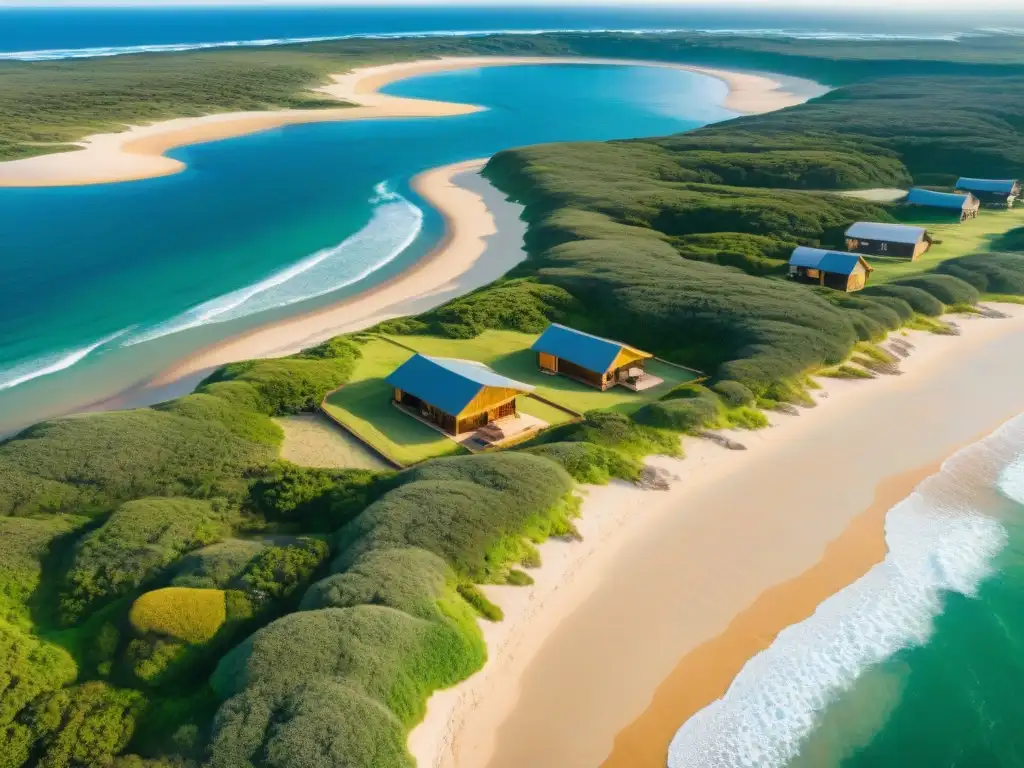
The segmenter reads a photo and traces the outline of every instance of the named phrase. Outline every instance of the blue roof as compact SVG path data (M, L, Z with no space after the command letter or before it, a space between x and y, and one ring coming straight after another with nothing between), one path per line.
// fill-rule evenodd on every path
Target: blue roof
M983 192L1012 194L1017 183L1017 180L1004 180L982 179L962 177L956 182L956 189L961 189L973 192Z
M846 231L846 235L852 238L910 244L915 244L921 241L926 233L925 228L898 224L869 222L857 222Z
M531 346L534 351L553 355L591 371L605 373L610 369L616 358L623 349L635 349L621 343L589 334L558 324L551 324Z
M819 269L826 272L849 275L853 273L857 265L862 261L862 257L856 254L805 247L797 247L793 252L789 264L793 266Z
M939 192L917 188L912 188L908 194L905 202L912 204L943 208L954 210L962 210L968 199L967 195L956 194Z
M532 392L534 387L500 375L484 364L473 361L448 358L432 357L416 354L396 369L387 379L388 383L452 415L460 414L485 387L493 387L513 389L523 392Z

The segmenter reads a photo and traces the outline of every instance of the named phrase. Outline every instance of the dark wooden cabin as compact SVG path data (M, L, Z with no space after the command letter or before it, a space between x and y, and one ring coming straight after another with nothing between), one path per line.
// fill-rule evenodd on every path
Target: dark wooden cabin
M845 233L847 250L856 253L915 260L928 250L932 243L931 237L923 227L887 223L865 222L856 222Z
M929 209L934 214L946 214L952 219L962 222L977 217L980 207L980 201L972 193L959 194L939 192L920 188L914 188L909 191L905 204Z
M794 250L789 263L789 278L802 282L819 285L847 292L858 291L865 287L868 277L873 269L861 255L806 247L799 247Z
M488 424L517 414L516 397L534 390L533 386L499 375L486 365L474 361L434 357L417 354L404 363L386 379L393 386L393 402L454 436L473 431Z
M975 196L983 206L995 208L1012 208L1021 195L1021 183L1017 180L1006 180L982 179L962 177L956 182L956 192L969 193Z
M619 383L644 376L644 363L654 355L619 342L592 335L558 324L551 324L531 347L538 354L538 365L544 372L560 374L601 390L605 390Z

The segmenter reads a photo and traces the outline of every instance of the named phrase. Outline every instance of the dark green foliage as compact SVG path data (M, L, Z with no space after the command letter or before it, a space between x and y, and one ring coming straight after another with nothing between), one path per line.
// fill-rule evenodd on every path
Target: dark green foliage
M534 579L529 574L522 570L514 569L508 573L507 579L507 583L514 586L528 586L534 584Z
M613 478L633 481L638 478L642 469L642 463L631 456L612 448L587 442L558 442L543 444L525 449L529 453L547 458L563 467L576 482L602 485L607 483Z
M946 305L961 304L976 304L980 297L977 289L963 280L948 274L926 274L895 281L895 285L915 287L925 291Z
M91 768L110 764L115 756L126 746L133 732L136 719L146 703L146 699L136 691L113 688L102 682L91 682L47 694L36 700L19 718L20 723L31 736L30 749L25 755L33 765L43 768Z
M184 499L145 499L127 503L117 510L103 526L89 534L77 545L66 578L66 584L61 601L61 613L64 621L72 623L118 596L126 594L152 578L184 553L215 541L223 535L224 527L207 502Z
M179 415L194 419L222 424L233 434L246 440L276 447L282 442L282 432L278 426L261 414L216 396L200 393L196 393L155 406L155 410Z
M729 406L745 406L752 405L756 399L753 393L746 387L738 382L730 381L718 381L712 386L712 390L718 394Z
M252 559L268 545L259 541L236 539L229 539L192 552L181 559L175 569L175 574L171 582L172 586L214 589L223 589L235 583Z
M310 538L300 538L295 543L284 546L272 546L261 551L250 563L241 577L241 581L249 592L263 600L279 600L289 596L309 579L318 566L326 559L329 549L326 541Z
M279 463L253 485L250 494L250 505L267 520L300 526L303 532L329 532L339 528L378 497L387 488L388 474L365 470L331 470L300 467L292 464Z
M922 289L908 285L894 284L881 284L868 287L862 291L862 295L870 297L883 296L895 297L904 301L916 312L923 315L935 317L941 315L945 309L944 304L928 292ZM941 272L942 265L939 268Z
M936 271L963 280L979 291L984 292L1024 295L1024 252L1021 253L998 253L970 255L946 261L939 265ZM1024 242L1019 245L1024 250Z

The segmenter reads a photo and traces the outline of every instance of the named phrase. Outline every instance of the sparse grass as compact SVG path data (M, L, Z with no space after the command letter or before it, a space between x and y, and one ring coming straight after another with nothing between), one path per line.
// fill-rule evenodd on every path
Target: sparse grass
M876 377L870 371L845 363L838 366L821 370L817 375L830 378L845 379L871 379Z

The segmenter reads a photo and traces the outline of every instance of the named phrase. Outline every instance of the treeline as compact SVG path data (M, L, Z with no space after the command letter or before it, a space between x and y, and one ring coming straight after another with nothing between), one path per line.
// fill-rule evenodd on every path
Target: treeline
M311 89L357 66L443 56L503 55L556 56L590 56L650 59L768 70L837 85L883 76L960 74L993 78L1024 74L1024 43L1019 36L997 35L950 41L823 41L699 34L554 34L417 39L330 41L264 48L130 55L68 61L0 62L0 160L71 150L71 143L93 133L123 130L124 126L172 118L223 112L289 108L308 109L338 107L338 102Z

